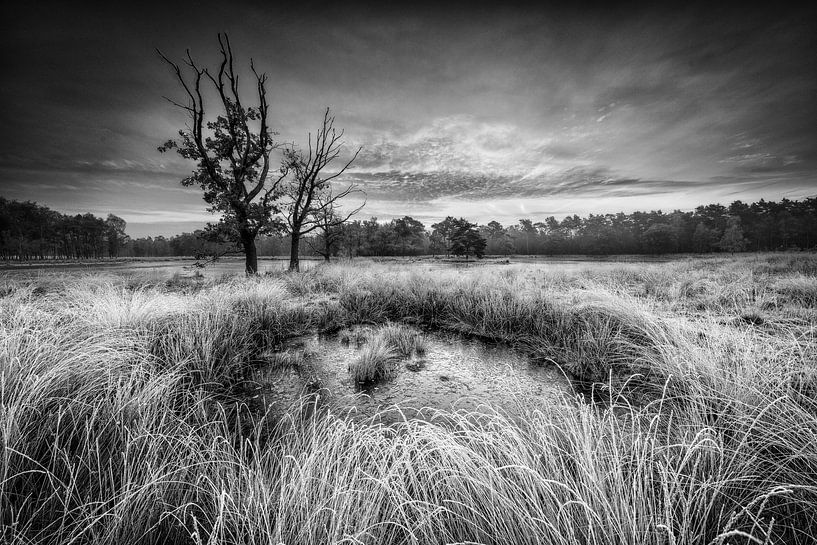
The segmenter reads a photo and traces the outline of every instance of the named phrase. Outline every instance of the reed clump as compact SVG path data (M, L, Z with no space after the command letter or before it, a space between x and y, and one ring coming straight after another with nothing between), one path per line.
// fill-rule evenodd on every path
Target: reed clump
M363 383L379 380L387 380L393 378L397 372L398 362L415 354L421 355L425 353L426 345L424 337L415 329L402 324L388 323L373 330L359 330L345 333L348 338L360 340L361 335L365 335L365 342L356 343L359 349L357 356L352 362L349 367L350 374L356 382Z
M392 378L396 372L396 364L400 358L399 352L381 336L375 336L360 348L356 358L349 365L349 373L356 382L363 383Z

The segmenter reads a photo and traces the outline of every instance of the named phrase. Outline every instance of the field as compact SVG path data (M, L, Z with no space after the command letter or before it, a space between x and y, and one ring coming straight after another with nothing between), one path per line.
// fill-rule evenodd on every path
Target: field
M55 543L260 543L723 544L815 544L817 535L817 255L798 253L686 259L663 263L606 263L554 268L546 262L458 266L425 262L356 263L314 267L302 273L273 272L257 279L216 275L197 277L94 273L0 276L0 541L12 544ZM251 377L286 341L309 332L343 333L360 324L380 327L384 344L370 347L354 371L363 379L390 380L381 363L427 347L400 329L404 326L506 343L537 364L560 370L572 387L558 399L519 395L512 412L503 407L468 409L428 408L422 416L385 424L379 418L356 419L324 407L308 394L275 418L249 401Z
M176 274L186 276L197 273L209 277L244 273L244 258L225 257L200 269L193 258L169 258L125 258L76 261L47 260L17 263L13 262L0 262L0 275L17 278L25 278L71 274L71 275L100 273L118 275L129 275L138 274L144 278L150 278L154 280L165 279ZM259 267L258 272L262 274L278 272L286 269L288 262L283 258L267 258L259 258ZM313 262L309 260L303 260L305 268L309 268Z

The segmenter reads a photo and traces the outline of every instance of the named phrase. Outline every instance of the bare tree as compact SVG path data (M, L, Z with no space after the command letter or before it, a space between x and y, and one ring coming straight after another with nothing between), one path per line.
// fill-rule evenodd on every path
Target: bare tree
M346 222L363 207L365 203L345 214L338 212L339 201L350 194L362 192L353 184L334 193L331 182L343 174L357 157L360 147L341 168L328 174L323 173L340 155L344 130L338 132L334 127L334 118L327 107L324 116L322 126L314 136L310 132L307 152L290 148L286 150L282 170L292 173L292 180L283 188L286 199L284 206L286 225L291 238L291 245L289 271L299 271L299 253L300 241L303 236L321 227L322 223L329 228L339 226Z
M338 211L333 205L320 211L317 215L317 220L319 235L316 240L310 240L309 245L315 252L322 256L327 263L331 261L331 256L335 253L338 246L345 237L345 222L340 222L340 215Z
M287 174L285 164L272 182L268 184L271 151L278 147L268 126L268 105L266 95L267 76L257 72L251 58L250 65L254 80L258 106L246 107L242 104L239 91L239 76L235 68L234 57L228 35L218 34L221 59L214 76L208 69L197 64L188 50L182 62L184 66L172 61L159 50L158 54L171 68L186 95L185 103L167 99L173 104L188 112L192 123L179 131L179 140L169 140L157 149L163 153L174 148L183 158L196 161L196 170L180 182L186 186L199 186L203 191L203 197L211 212L222 214L218 224L208 224L208 233L213 239L227 240L240 245L245 255L245 267L247 274L255 274L257 270L257 255L255 242L258 235L272 232L280 228L280 222L272 216L279 212L276 202L280 183ZM219 113L214 120L206 121L205 88L216 90L219 98L215 108Z

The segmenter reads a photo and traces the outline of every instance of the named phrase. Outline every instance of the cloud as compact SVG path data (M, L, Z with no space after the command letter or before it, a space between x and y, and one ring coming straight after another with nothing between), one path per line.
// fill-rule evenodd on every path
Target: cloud
M214 221L218 218L211 214L205 212L198 208L191 208L184 210L153 210L131 209L122 209L118 210L120 216L128 222L143 224L152 223L186 223L197 222L201 224Z
M553 142L552 137L529 133L514 124L481 120L471 114L436 118L412 132L399 134L379 133L377 141L363 141L359 143L363 148L354 167L359 170L399 170L415 172L431 172L445 170L454 170L476 172L500 172L525 173L549 157L548 148Z
M505 176L494 174L477 174L459 171L408 172L395 170L386 172L350 173L344 181L354 183L365 191L370 201L388 200L415 203L431 203L444 199L458 199L464 201L487 201L510 198L536 198L560 195L570 195L578 197L593 196L600 198L612 195L626 195L630 196L664 194L684 189L708 187L710 183L681 180L658 180L618 177L603 169L571 168L545 176Z

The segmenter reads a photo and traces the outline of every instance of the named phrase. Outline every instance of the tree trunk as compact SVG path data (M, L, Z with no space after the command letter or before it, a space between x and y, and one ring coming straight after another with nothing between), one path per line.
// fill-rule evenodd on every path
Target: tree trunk
M299 271L299 250L300 234L296 234L296 230L293 229L293 232L291 236L291 245L290 256L289 271Z
M242 243L245 255L245 271L247 275L253 275L257 274L258 267L257 262L257 252L255 242L255 238L249 233L242 233L241 236Z
M331 245L328 238L325 238L324 252L323 256L326 263L330 263L331 259L330 260L331 252Z

